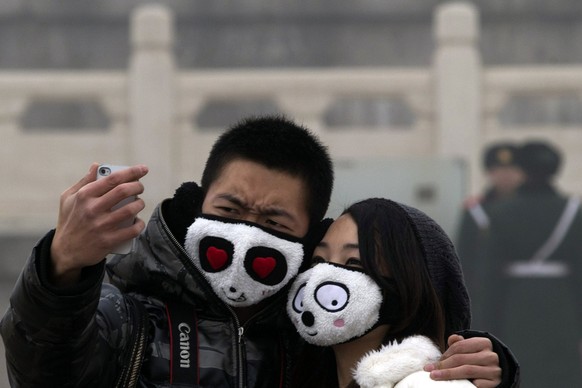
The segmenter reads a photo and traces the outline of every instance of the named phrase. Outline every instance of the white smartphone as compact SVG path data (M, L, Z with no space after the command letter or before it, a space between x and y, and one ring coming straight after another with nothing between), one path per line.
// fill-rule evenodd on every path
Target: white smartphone
M97 174L97 180L107 177L112 173L129 167L128 166L103 164L98 167ZM131 252L133 247L133 238L117 246L112 250L111 254L127 254ZM112 207L112 210L115 210L137 199L134 195L133 197L129 197L121 201L117 204ZM135 221L135 219L124 222L119 227L126 227L132 225Z

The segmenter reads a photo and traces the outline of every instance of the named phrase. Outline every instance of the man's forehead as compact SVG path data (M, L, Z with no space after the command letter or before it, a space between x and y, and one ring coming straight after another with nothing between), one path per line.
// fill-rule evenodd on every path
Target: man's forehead
M306 200L307 196L307 181L302 177L283 170L270 168L260 163L245 159L234 159L228 163L223 167L215 180L211 185L218 184L222 187L228 188L231 193L238 196L243 200L246 192L261 192L262 188L262 194L266 194L282 192L285 193L292 189L299 190L301 194L302 199Z
M306 232L309 224L309 202L305 183L303 179L280 170L274 170L255 162L243 159L236 159L225 165L221 173L209 187L202 207L219 206L234 204L233 209L239 207L245 211L246 215L283 216L290 220L290 224L282 223L302 236Z

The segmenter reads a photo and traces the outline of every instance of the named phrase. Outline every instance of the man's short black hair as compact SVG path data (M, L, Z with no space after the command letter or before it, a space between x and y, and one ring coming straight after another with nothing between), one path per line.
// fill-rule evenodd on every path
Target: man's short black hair
M308 208L311 223L318 222L324 217L329 205L334 179L332 162L326 147L310 131L281 115L275 116L249 117L239 122L222 134L214 144L206 163L201 182L202 188L207 191L209 187L217 178L226 164L239 158L258 163L270 169L278 170L300 178L306 183Z

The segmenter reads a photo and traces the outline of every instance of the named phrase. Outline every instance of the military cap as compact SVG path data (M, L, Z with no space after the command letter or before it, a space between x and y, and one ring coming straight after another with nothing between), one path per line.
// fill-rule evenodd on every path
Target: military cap
M516 162L515 158L518 147L516 145L509 143L506 142L502 143L497 143L489 146L486 149L483 156L483 167L487 170L500 166L514 166Z

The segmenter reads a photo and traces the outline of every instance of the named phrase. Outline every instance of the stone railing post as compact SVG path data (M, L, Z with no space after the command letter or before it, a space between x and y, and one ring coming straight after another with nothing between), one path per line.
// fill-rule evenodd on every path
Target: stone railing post
M473 4L458 2L445 4L438 8L435 15L434 32L436 43L433 67L435 77L436 127L435 152L437 156L449 158L460 158L468 163L469 171L469 191L478 190L481 116L481 85L482 67L480 55L477 46L479 32L478 13Z
M143 180L145 187L144 198L147 204L146 211L142 212L142 217L149 216L151 208L162 199L173 193L172 180L174 163L172 161L172 137L175 131L175 67L173 53L174 36L173 25L173 16L166 6L151 4L136 8L131 17L131 40L132 50L129 68L129 151L131 164L143 163L148 165L150 172Z

